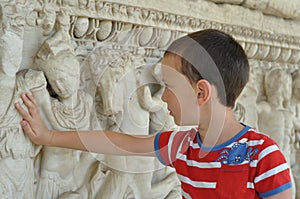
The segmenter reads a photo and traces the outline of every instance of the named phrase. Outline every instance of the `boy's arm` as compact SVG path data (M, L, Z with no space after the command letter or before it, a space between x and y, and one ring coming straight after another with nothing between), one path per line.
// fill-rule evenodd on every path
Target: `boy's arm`
M292 195L291 188L288 189L275 195L265 198L266 199L292 199Z
M23 118L21 124L24 131L32 141L36 144L51 146L74 149L114 155L142 155L155 156L154 149L154 136L133 136L104 130L104 131L99 130L95 131L61 131L49 130L45 125L40 115L40 112L38 104L31 94L22 94L21 97L24 103L28 107L28 112L22 108L18 103L15 106L17 110Z
M285 159L284 155L274 140L267 136L261 134L259 140L264 140L258 149L260 152L257 154L258 156L256 167L256 174L254 178L254 187L257 192L261 198L272 199L277 199L281 198L292 199L292 195L291 191L292 185L292 178L289 166Z
M154 136L135 136L104 130L99 130L95 131L53 131L53 138L51 142L50 146L68 148L99 153L115 155L124 155L155 156L154 149Z

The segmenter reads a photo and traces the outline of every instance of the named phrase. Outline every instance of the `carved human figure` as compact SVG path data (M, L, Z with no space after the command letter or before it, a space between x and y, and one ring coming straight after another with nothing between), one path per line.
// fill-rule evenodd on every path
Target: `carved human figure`
M291 167L291 155L293 146L293 113L290 106L290 102L292 95L292 79L290 74L289 74L281 68L273 68L265 74L264 82L264 86L267 100L263 101L258 104L258 109L259 113L258 118L258 129L263 132L266 133L276 141L280 149L283 153L288 163ZM294 182L292 187L293 197L294 199L295 193L295 185ZM291 176L293 175L291 170Z
M280 148L283 152L286 158L288 163L290 163L290 159L291 149L290 145L291 143L293 123L293 116L291 110L288 106L292 93L292 80L290 75L281 68L274 68L267 72L265 76L264 83L267 100L259 103L259 117L258 124L259 130L268 134L276 141Z
M159 99L159 93L153 92L152 94L148 85L155 80L144 79L153 76L150 70L143 74L142 68L146 68L144 58L139 56L134 56L129 53L124 53L107 64L98 65L97 71L103 71L99 75L97 86L96 99L96 107L99 120L104 128L113 130L124 133L133 133L137 135L148 135L152 124L153 131L163 130L167 124L163 122L159 123L160 119L156 119L149 113L153 113L164 107L162 103ZM164 167L158 163L156 159L147 157L129 157L105 155L98 170L91 183L94 187L93 192L94 198L180 198L179 188L177 179L172 170ZM89 63L107 63L100 59L106 59L98 56L90 56L91 59L95 59ZM118 191L112 191L116 185L118 186ZM147 102L154 102L151 106ZM167 122L170 128L171 124Z
M37 24L41 27L43 31L43 35L47 36L53 33L56 19L56 10L55 5L56 1L52 0L40 0L36 2L39 2L40 6L39 13L39 17L37 21Z
M37 55L35 62L37 68L44 72L46 78L53 92L48 93L46 86L43 86L34 90L33 94L41 105L41 109L49 127L58 130L69 130L71 129L90 130L90 117L93 101L92 97L79 89L80 71L80 65L77 59L72 46L70 40L63 40L63 38L69 39L67 33L64 28L60 28L56 34L51 38L45 41ZM83 185L89 170L89 166L96 160L87 153L74 150L51 147L44 147L41 154L40 173L37 188L37 198L57 198L64 193L70 192L76 190ZM85 167L80 162L83 158ZM45 85L47 81L44 79Z
M300 159L300 71L299 69L294 72L293 71L292 78L293 81L292 86L293 90L292 91L292 97L291 104L294 115L293 121L294 127L294 133L295 139L293 144L292 159L291 164L294 177L296 186L296 191L297 199L300 199L300 167L299 163Z
M26 15L27 9L26 4L16 4L13 2L2 3L0 5L0 79L0 88L1 92L0 99L0 156L0 199L34 198L34 167L33 165L35 153L35 148L31 142L24 134L20 125L21 118L17 113L14 107L14 103L18 101L21 105L20 97L20 93L27 92L35 85L27 84L26 81L30 76L23 76L17 73L21 67L24 35L24 21L22 20L16 21L16 18L24 19ZM12 12L17 8L20 12L16 13Z

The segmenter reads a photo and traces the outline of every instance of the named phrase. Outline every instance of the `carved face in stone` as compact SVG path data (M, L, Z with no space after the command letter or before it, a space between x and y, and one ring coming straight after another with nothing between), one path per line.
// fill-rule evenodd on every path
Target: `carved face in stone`
M13 77L20 68L22 60L23 39L16 33L12 31L7 30L2 34L0 36L0 62L1 68L0 66L0 71L9 76Z
M74 94L75 94L79 87L80 73L80 67L79 63L74 55L71 55L71 53L62 53L58 55L53 59L47 61L45 67L44 65L43 70L49 82L49 83L57 95L62 99L66 99L70 97Z
M49 35L52 31L54 27L56 19L56 14L55 10L51 10L52 9L48 10L44 10L46 11L40 13L43 17L41 18L43 18L41 22L42 24L41 23L43 30L43 34L45 35Z
M275 68L268 72L265 78L265 85L266 93L268 98L281 98L284 100L289 100L291 97L292 93L291 84L292 84L291 80L291 76L288 74L283 70L279 68Z

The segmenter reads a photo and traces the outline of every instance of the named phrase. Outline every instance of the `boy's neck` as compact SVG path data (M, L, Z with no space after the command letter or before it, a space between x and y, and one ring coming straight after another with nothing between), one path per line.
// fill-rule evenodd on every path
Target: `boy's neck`
M221 144L227 141L239 133L244 127L240 122L236 120L232 111L233 110L228 110L225 117L224 118L223 122L218 123L220 124L213 124L209 125L209 123L207 124L203 124L199 126L200 137L202 142L204 146L210 147Z

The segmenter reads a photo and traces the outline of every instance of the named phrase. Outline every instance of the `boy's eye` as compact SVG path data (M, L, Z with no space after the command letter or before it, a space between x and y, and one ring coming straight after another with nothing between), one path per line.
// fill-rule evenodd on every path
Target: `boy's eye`
M162 81L161 84L163 87L168 88L173 87L168 83L170 82Z
M172 86L168 84L165 84L165 88L170 89L172 88Z

